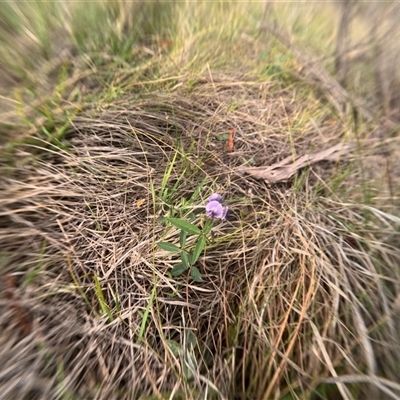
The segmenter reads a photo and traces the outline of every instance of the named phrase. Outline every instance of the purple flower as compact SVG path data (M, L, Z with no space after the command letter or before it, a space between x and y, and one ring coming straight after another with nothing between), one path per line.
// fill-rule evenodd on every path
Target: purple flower
M226 215L227 215L228 207L223 207L221 203L219 201L215 200L211 200L206 206L206 215L211 218L224 219L225 219ZM222 200L221 196L218 195L221 199Z
M222 203L222 196L220 194L216 193L212 194L208 199L208 202L216 201L220 203L221 205Z

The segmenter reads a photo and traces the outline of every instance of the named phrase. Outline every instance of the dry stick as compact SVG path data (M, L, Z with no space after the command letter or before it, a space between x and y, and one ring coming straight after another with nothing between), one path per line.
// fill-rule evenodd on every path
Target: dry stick
M276 183L281 181L285 181L292 177L299 169L324 160L333 161L337 161L342 158L345 154L349 153L353 147L351 144L342 144L340 143L322 151L308 155L306 154L297 158L297 159L290 156L281 161L270 166L257 167L239 168L236 170L240 173L244 173L249 175L256 179L264 180L267 183Z
M265 23L260 26L259 28L273 35L283 44L293 52L308 74L310 76L316 81L317 81L322 89L327 92L329 100L341 116L343 115L346 105L350 103L353 107L360 114L369 122L373 121L374 117L371 111L366 108L359 99L354 98L339 84L337 80L327 73L323 67L315 62L295 45L287 36L277 29L270 26ZM385 122L388 128L393 129L397 124L386 117Z

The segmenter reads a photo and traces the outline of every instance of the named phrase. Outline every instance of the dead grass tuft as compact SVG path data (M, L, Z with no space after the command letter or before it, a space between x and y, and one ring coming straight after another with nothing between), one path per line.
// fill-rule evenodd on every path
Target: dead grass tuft
M27 146L16 151L14 166L2 166L0 213L1 270L7 295L1 297L1 355L0 385L3 398L96 398L100 399L167 398L222 398L226 399L315 398L329 392L347 400L371 393L398 399L399 321L399 220L383 207L399 200L390 195L389 184L369 196L369 204L354 200L366 185L359 163L384 156L377 150L361 150L349 161L338 163L323 162L300 172L291 181L270 186L239 174L237 167L270 165L285 158L332 145L352 136L351 131L310 96L308 102L296 101L297 92L290 89L280 90L236 77L214 76L212 80L202 79L192 85L191 90L177 89L167 94L150 93L138 99L125 99L100 112L77 117L68 133L69 151L50 147ZM188 199L204 178L207 183L191 206L200 220L202 202L211 191L221 191L232 209L227 222L217 225L215 239L198 263L205 282L196 285L186 277L171 279L167 272L178 260L157 249L155 242L167 236L178 241L178 231L166 230L160 220L184 198ZM235 128L235 150L227 153L225 135L231 128ZM384 140L379 146L394 158L393 137L388 147ZM166 172L172 163L171 173L165 186Z

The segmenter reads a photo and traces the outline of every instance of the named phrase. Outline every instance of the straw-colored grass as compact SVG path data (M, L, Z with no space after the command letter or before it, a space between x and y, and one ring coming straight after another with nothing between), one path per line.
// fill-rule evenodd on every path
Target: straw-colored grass
M0 399L318 399L399 398L399 316L400 310L398 141L394 112L375 117L379 104L365 98L362 107L375 116L369 120L350 107L339 113L329 101L323 82L308 82L302 79L305 66L286 45L259 28L271 17L261 4L223 3L176 4L157 8L144 3L91 3L92 11L78 19L79 3L59 10L64 19L40 22L67 32L64 40L72 42L65 58L53 58L51 31L42 30L42 46L48 45L48 64L30 66L27 76L7 91L6 102L18 105L2 114L8 134L1 154L0 189L0 272L1 276L0 355ZM216 223L212 238L197 264L204 281L196 284L185 274L175 279L169 272L179 259L156 246L161 239L179 243L179 230L165 223L165 217L194 215L192 222L201 226L206 198L213 192L220 192L230 209L227 220ZM292 179L271 185L243 174L239 167L271 165L285 158L322 150L341 142L352 142L354 150L339 162L323 161L298 171ZM307 20L309 34L302 29L298 41L312 43L318 30L325 32L327 46L333 44L324 11L286 9L287 22L297 14L297 27ZM39 37L26 10L13 21L19 26L31 27L34 37ZM27 62L17 48L11 60L27 68ZM234 128L234 151L227 150L226 136ZM104 22L103 31L90 31L96 18ZM167 27L163 24L172 14L178 18ZM8 67L17 77L18 71L10 61ZM351 89L350 95L357 99L360 93ZM46 9L31 5L36 12ZM329 69L329 62L318 64Z

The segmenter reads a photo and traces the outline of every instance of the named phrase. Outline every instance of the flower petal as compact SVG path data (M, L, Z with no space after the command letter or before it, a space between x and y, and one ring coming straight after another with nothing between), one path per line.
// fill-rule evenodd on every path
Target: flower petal
M224 208L222 206L218 201L214 200L215 201L210 201L206 206L206 215L212 218L221 218L224 212Z
M223 212L221 218L221 219L225 219L228 211L228 207L227 206L223 208Z
M222 196L220 194L216 193L212 194L208 199L208 202L216 201L220 203L222 203Z

